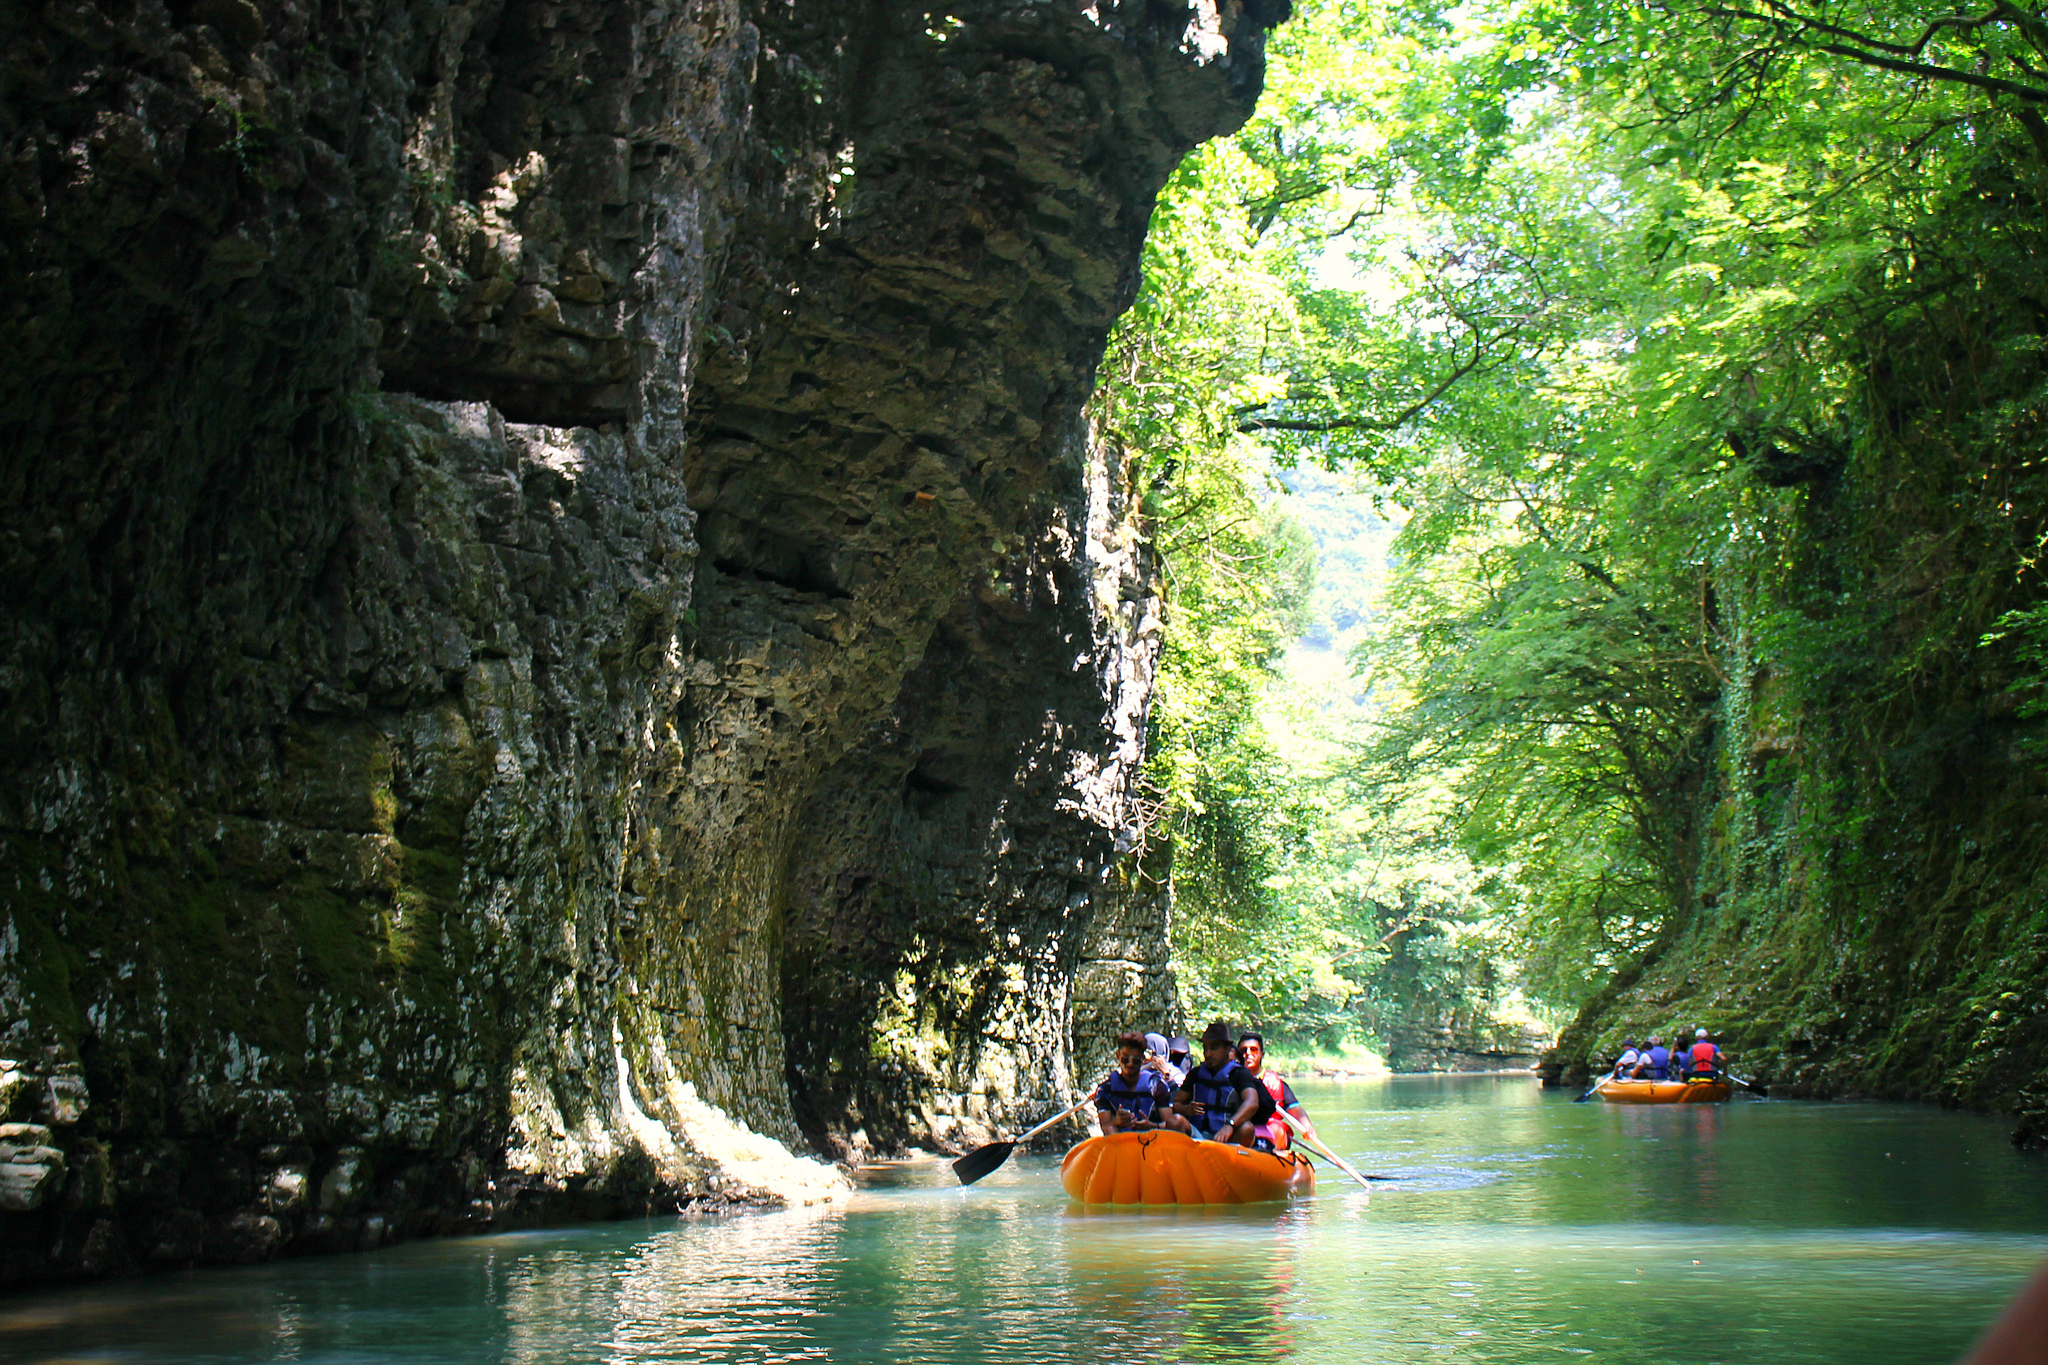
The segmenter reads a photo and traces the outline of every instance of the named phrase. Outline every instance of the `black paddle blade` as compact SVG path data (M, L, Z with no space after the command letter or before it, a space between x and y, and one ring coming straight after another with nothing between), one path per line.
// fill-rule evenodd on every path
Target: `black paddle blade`
M1015 1144L1010 1141L998 1141L977 1148L952 1163L952 1168L962 1185L972 1185L1001 1166L1013 1151Z

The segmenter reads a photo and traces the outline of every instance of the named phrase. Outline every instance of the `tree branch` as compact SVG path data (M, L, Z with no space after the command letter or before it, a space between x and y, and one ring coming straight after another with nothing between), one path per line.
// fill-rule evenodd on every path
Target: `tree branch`
M1326 432L1341 430L1394 431L1406 426L1482 363L1487 353L1483 344L1475 343L1473 354L1444 377L1424 395L1390 418L1377 418L1355 415L1317 419L1252 418L1238 423L1236 430L1242 434L1265 431Z
M1705 11L1708 15L1778 28L1793 26L1799 31L1785 36L1815 50L1879 68L1972 87L2037 103L2048 102L2048 89L2032 87L2003 79L1918 60L1934 37L1947 28L1974 29L2013 15L2004 14L2004 4L1975 20L1956 16L1931 22L1914 44L1896 44L1802 14L1778 0L1765 0L1765 11L1735 6L1711 6ZM1841 40L1834 42L1809 42L1808 34L1818 34Z

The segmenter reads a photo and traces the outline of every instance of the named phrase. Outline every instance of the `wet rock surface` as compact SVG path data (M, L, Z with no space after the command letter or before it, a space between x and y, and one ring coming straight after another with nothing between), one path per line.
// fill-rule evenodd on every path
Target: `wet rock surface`
M0 13L0 304L11 341L0 388L0 1055L0 1282L238 1260L569 1218L834 1196L831 1169L789 1155L964 1141L1060 1099L1121 1009L1163 1009L1165 907L1132 863L1128 787L1140 742L1158 611L1120 460L1095 449L1079 416L1109 324L1129 300L1152 196L1185 149L1242 121L1259 86L1263 12L988 2L954 10L501 0L145 3L23 6Z

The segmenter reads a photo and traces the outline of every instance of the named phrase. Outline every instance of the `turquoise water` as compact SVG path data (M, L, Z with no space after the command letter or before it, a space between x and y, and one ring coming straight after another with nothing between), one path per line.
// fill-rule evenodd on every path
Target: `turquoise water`
M2012 1151L2003 1122L1912 1107L1738 1101L1718 1107L1620 1108L1541 1091L1526 1078L1421 1078L1298 1086L1326 1140L1366 1170L1402 1176L1363 1197L1326 1167L1316 1199L1270 1210L1081 1211L1059 1192L1054 1157L1022 1157L965 1191L936 1160L878 1169L848 1209L715 1220L641 1222L408 1245L368 1256L296 1261L0 1300L0 1360L43 1362L521 1362L932 1362L1493 1362L1942 1362L1959 1353L2048 1251L2048 1163Z

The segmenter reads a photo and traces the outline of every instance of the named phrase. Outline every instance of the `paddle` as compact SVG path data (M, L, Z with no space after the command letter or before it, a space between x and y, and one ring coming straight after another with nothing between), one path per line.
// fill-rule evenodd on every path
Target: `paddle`
M1094 1102L1095 1096L1091 1093L1076 1104L1011 1140L994 1142L977 1148L955 1161L952 1166L961 1185L971 1185L1000 1167L1018 1144L1026 1141Z
M1272 1119L1281 1123L1294 1135L1295 1139L1334 1164L1341 1170L1363 1186L1372 1180L1391 1181L1399 1177L1379 1175L1368 1176L1359 1172L1352 1165L1330 1150L1317 1139L1311 1136L1282 1110L1276 1109Z
M1603 1086L1613 1079L1611 1073L1602 1076L1586 1091L1572 1102L1581 1103L1589 1101Z
M1761 1098L1768 1098L1769 1092L1767 1088L1730 1073L1723 1072L1726 1078L1743 1086Z

